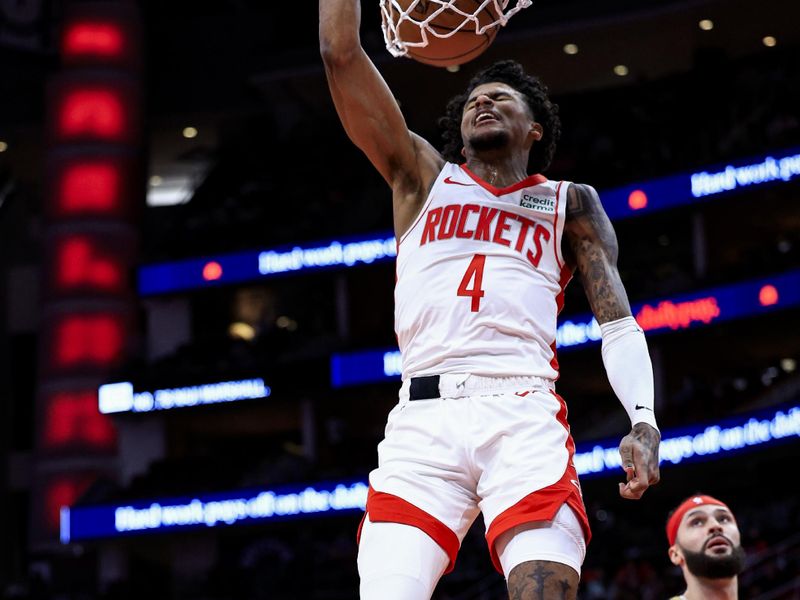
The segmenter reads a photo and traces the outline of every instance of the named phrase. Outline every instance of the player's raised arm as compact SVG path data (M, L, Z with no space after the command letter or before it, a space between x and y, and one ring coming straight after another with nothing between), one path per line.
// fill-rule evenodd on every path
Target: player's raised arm
M396 101L386 83L360 44L359 29L361 19L360 0L319 0L319 25L320 47L330 89L338 114L349 137L367 156L395 192L395 197L426 188L443 164L441 157L428 143L409 131Z
M603 340L602 351L604 364L612 387L631 418L632 430L620 443L622 463L628 482L620 484L620 493L624 498L639 499L649 486L659 482L659 461L658 456L660 437L654 414L654 387L652 366L643 332L632 316L627 296L617 268L618 246L615 232L595 190L589 185L574 184L569 187L564 235L568 246L565 251L570 261L578 270L592 310L600 326Z

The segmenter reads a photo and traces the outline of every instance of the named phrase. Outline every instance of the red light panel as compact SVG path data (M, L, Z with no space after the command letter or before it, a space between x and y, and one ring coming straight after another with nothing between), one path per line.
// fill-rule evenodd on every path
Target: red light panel
M68 368L87 363L105 366L113 365L120 357L124 346L125 328L120 318L113 314L98 314L94 315L73 315L62 318L54 327L54 340L53 361L56 366Z
M219 263L214 261L208 263L204 266L202 274L203 278L207 281L214 281L220 279L223 273L223 269Z
M121 177L119 166L113 162L103 161L93 161L72 164L63 171L61 177L58 188L58 205L62 212L67 213L86 212L101 213L114 211L118 209L120 194L120 183Z
M98 88L75 88L63 94L60 99L57 113L58 133L61 138L81 138L86 137L104 140L118 140L124 138L128 125L128 119L126 108L118 90L96 87Z
M123 267L118 257L105 255L103 249L98 247L95 241L91 237L75 235L66 238L60 241L56 248L56 271L55 276L57 288L96 288L108 292L121 291L123 286Z
M77 444L104 450L113 447L116 441L116 431L110 418L98 411L98 399L96 389L83 392L67 393L59 393L49 398L45 411L45 421L43 431L43 442L45 447L50 449Z
M777 289L772 285L765 285L760 289L759 294L759 301L762 306L771 306L777 304L779 301L779 294Z
M62 52L66 58L80 58L87 57L117 59L123 55L125 47L125 36L117 23L82 21L69 24L64 32Z
M642 209L646 207L648 203L648 199L646 193L641 190L635 190L630 193L628 200L629 207L634 210L638 210Z

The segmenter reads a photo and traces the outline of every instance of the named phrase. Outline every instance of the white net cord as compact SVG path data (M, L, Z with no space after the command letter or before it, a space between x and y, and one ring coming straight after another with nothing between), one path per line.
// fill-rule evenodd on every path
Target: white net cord
M448 38L461 31L473 31L477 36L496 26L505 26L510 18L519 11L530 6L534 0L484 0L471 12L467 12L457 7L457 0L412 0L405 10L398 4L398 0L380 0L380 7L382 15L382 27L387 50L395 57L405 56L410 48L428 46L430 35L439 38ZM437 32L430 24L446 10L464 17L461 24L445 32ZM404 41L397 32L404 23L411 23L420 29L421 38L417 41ZM489 5L493 5L496 19L488 23L485 16L482 24L479 15Z

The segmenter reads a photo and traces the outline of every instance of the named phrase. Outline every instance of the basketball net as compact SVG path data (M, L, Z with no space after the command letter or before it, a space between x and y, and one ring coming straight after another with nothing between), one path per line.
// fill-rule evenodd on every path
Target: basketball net
M465 11L456 6L458 0L412 0L406 9L401 8L397 0L379 0L382 14L382 27L387 50L395 57L405 56L410 48L428 46L430 35L441 39L448 38L461 31L473 31L477 35L481 35L487 30L497 26L505 26L513 15L532 4L532 0L516 0L512 8L508 8L515 0L484 0L471 12ZM445 32L437 32L430 24L446 10L464 17L461 24ZM421 39L416 42L403 41L398 32L401 26L407 22L412 23L420 29ZM482 25L478 16L489 5L493 6L497 19ZM414 15L415 10L417 15L423 14L422 20ZM439 5L431 10L429 5ZM417 8L421 1L424 7Z

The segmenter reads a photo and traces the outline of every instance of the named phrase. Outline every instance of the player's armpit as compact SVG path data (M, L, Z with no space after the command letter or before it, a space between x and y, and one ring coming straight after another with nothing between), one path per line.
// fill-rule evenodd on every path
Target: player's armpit
M570 265L575 267L579 273L592 310L598 322L602 324L631 315L630 305L617 268L618 248L617 239L612 225L602 206L598 195L592 186L581 184L572 184L568 191L564 237L566 244L564 251Z

